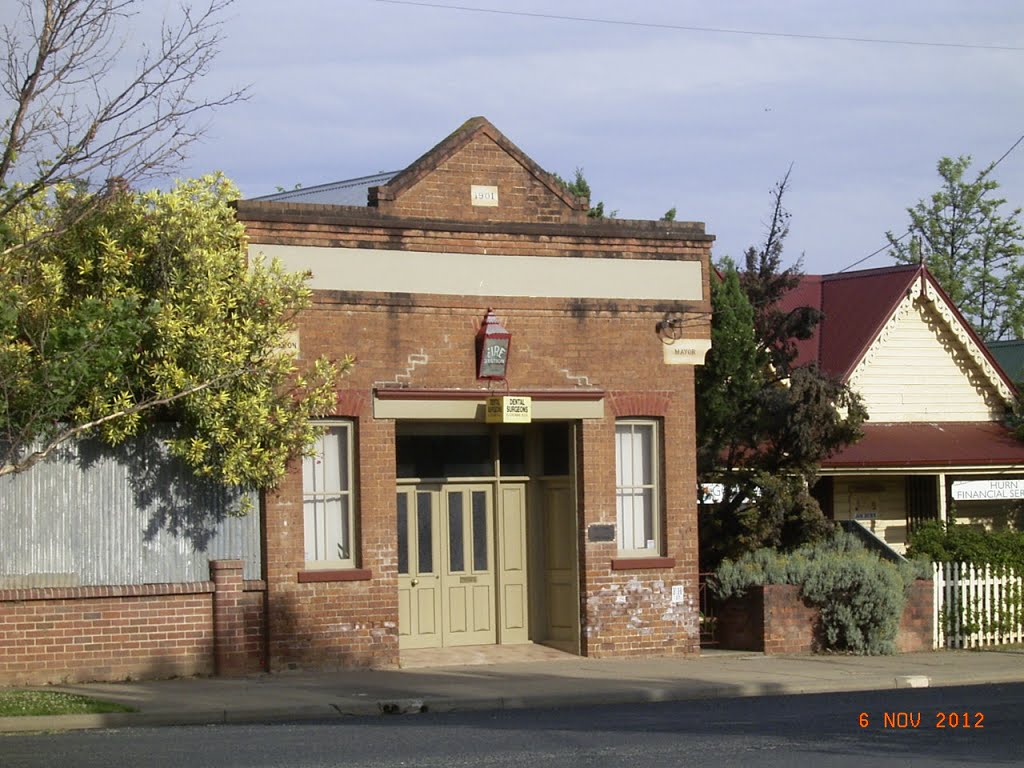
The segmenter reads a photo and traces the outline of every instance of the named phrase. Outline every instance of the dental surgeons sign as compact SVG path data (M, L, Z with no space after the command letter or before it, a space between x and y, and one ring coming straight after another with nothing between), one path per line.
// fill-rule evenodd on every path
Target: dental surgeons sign
M952 485L952 499L958 501L974 501L1019 499L1024 498L1024 478L1016 479L983 480L975 481L955 481Z
M485 423L530 423L532 418L532 397L516 396L502 396L500 397L489 397L486 402Z

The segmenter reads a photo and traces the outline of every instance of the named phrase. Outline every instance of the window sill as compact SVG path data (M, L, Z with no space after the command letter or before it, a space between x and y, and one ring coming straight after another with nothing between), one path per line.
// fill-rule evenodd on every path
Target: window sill
M675 558L667 557L639 557L635 558L616 558L611 561L611 570L636 570L673 568L676 564Z
M372 571L368 569L348 568L349 569L313 570L299 571L298 576L298 583L313 583L359 581L371 580L372 576Z

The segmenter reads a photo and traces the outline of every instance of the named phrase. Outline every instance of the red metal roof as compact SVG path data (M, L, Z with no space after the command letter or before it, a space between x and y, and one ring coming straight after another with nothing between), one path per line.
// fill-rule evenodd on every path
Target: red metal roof
M993 422L868 423L863 424L864 438L822 462L822 469L885 467L1024 465L1024 442L1019 441L1004 425Z
M821 369L845 381L914 282L925 271L918 265L899 266L820 276L804 275L800 283L779 302L780 309L789 310L802 306L810 306L822 312L823 318L815 333L810 339L798 342L797 365L817 361Z

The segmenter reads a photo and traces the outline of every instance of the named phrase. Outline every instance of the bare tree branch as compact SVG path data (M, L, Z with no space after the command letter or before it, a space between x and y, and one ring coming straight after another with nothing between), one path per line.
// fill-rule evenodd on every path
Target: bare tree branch
M157 44L144 47L132 65L126 54L127 27L143 8L142 0L20 0L20 9L13 23L0 30L0 38L7 51L0 74L0 88L10 101L8 116L0 121L4 144L0 159L0 217L6 216L37 194L69 180L102 184L115 177L131 184L169 172L206 128L201 118L212 110L247 98L247 87L235 87L220 95L204 96L196 92L220 50L224 15L234 0L203 0L197 8L185 1L177 18L164 19ZM22 245L6 243L8 250Z

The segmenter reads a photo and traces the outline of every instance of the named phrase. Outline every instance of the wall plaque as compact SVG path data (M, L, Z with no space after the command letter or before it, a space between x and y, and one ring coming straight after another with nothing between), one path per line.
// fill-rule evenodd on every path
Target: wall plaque
M616 537L614 524L593 524L588 527L588 542L614 542Z
M492 207L498 207L499 203L498 190L498 186L471 185L471 203L473 206Z
M677 339L668 344L663 344L663 363L671 365L703 365L707 353L711 348L711 339Z

